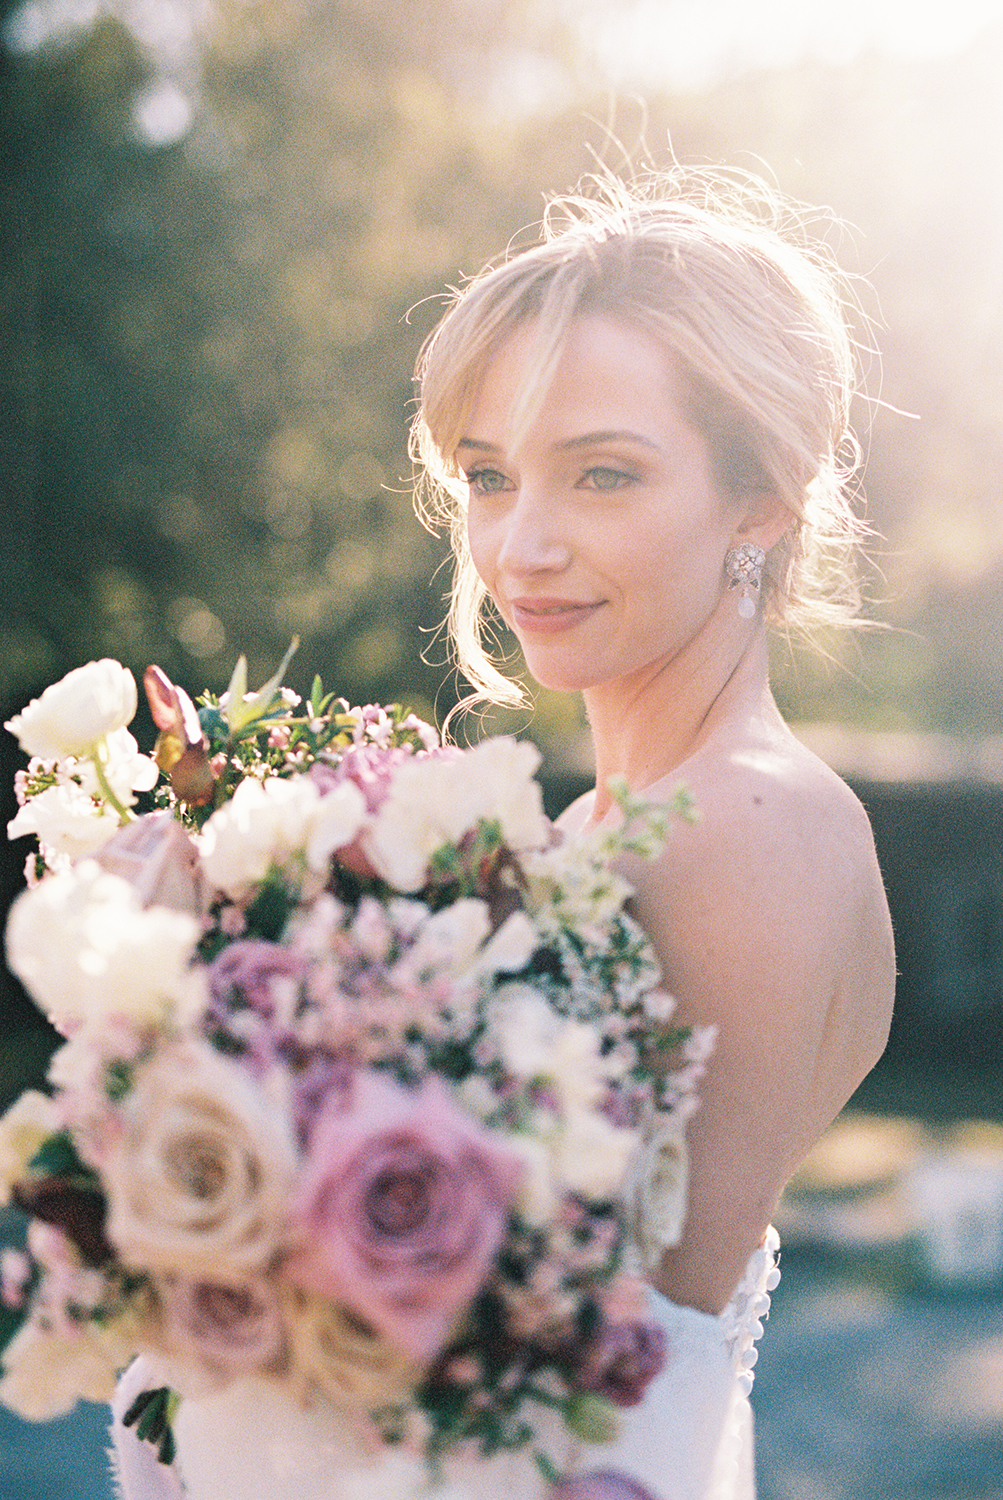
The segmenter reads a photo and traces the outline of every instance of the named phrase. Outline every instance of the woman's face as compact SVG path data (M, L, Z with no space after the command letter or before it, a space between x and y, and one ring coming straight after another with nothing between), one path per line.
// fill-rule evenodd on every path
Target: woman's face
M512 417L533 370L533 327L518 328L488 365L456 459L469 483L468 536L474 565L507 624L515 632L533 677L545 687L580 690L655 673L700 632L722 595L724 558L741 518L741 506L719 494L711 480L707 443L682 413L681 388L671 359L652 336L608 317L588 314L577 319L570 328L555 377L530 428L515 438Z

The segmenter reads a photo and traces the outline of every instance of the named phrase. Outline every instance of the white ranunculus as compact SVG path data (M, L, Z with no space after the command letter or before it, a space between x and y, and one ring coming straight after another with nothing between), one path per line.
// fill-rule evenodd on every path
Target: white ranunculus
M271 777L262 782L249 778L240 783L232 799L210 817L200 835L201 864L210 886L237 901L246 897L274 863L282 867L292 865L294 875L301 873L304 867L320 872L333 850L353 840L366 814L364 797L354 785L345 784L323 797L314 782L305 776L286 778Z
M14 839L30 834L36 835L44 850L76 859L95 853L110 841L120 827L119 817L109 806L97 804L89 794L73 780L56 783L28 799L7 826L8 838Z
M541 757L533 745L506 737L486 740L467 753L454 758L430 757L406 761L395 773L390 790L364 840L365 850L379 874L399 890L411 892L422 888L432 854L445 845L456 844L483 819L498 821L504 842L516 852L546 845L550 828L543 812L540 788L533 778Z
M87 860L19 895L11 910L7 928L7 962L59 1030L100 1027L117 1016L145 1024L194 1005L191 959L201 928L194 916L154 906L144 910L135 888L117 876L102 871L95 861Z
M25 1176L28 1165L47 1138L59 1129L60 1123L56 1107L51 1098L37 1090L28 1090L22 1094L0 1119L0 1205L8 1203L12 1187Z
M47 689L4 726L18 738L25 753L47 759L88 756L98 743L131 721L137 710L137 690L133 674L114 659L102 659L75 669Z

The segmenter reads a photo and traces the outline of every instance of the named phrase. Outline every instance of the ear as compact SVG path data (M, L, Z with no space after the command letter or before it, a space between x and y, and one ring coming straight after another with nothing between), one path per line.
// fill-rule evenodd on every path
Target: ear
M796 518L773 492L757 492L745 498L735 533L735 543L752 542L768 552L795 523Z

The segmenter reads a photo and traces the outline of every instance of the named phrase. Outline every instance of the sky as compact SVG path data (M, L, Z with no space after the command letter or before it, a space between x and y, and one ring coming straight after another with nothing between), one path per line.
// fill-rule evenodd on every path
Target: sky
M964 49L987 24L1003 22L1003 0L617 0L564 0L565 12L578 19L615 85L670 86L698 89L751 68L781 66L808 56L831 62L847 62L867 48L905 58L933 57Z
M630 90L670 88L699 90L754 68L783 66L807 57L845 63L868 48L903 58L933 57L964 49L987 24L1003 24L1003 0L536 0L543 10L554 9L578 28L595 57L596 70L611 88ZM135 132L150 146L166 146L181 138L190 127L200 68L200 33L211 21L215 0L23 0L9 16L1 41L14 52L30 52L42 46L72 45L103 14L118 15L131 29L155 63L155 79L136 101ZM501 59L496 85L510 108L519 103L529 112L563 106L569 82L551 59L517 55L514 77ZM362 4L381 4L383 0L355 0Z

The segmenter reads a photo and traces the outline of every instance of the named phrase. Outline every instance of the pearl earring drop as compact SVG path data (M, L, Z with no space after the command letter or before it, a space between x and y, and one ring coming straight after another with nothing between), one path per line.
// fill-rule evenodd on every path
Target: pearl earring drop
M754 595L759 593L766 554L758 545L747 542L728 550L725 557L725 570L730 580L729 589L738 587L741 591L737 606L738 614L744 619L752 619L757 611Z

